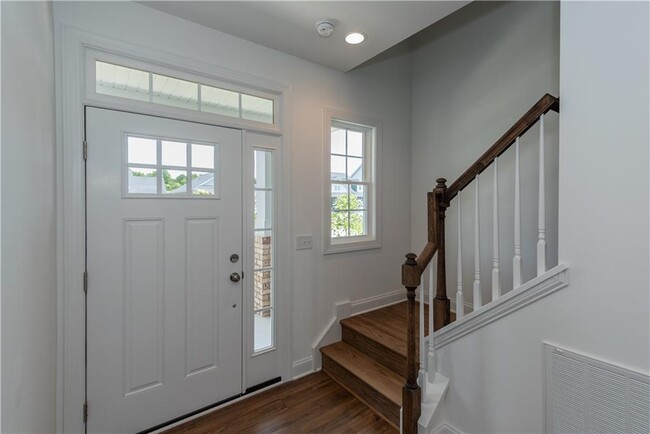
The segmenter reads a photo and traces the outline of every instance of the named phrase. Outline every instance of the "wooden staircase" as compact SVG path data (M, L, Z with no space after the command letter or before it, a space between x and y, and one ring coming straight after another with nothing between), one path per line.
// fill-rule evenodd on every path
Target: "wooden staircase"
M402 390L406 377L407 344L406 340L407 308L406 301L342 320L342 341L321 348L323 371L354 395L398 430L400 422L400 409L402 405Z

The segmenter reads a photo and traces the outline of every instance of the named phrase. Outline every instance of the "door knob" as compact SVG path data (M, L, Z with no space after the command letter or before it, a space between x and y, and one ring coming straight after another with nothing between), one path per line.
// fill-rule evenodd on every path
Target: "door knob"
M235 272L230 275L230 279L231 281L236 283L240 281L241 278L239 274Z

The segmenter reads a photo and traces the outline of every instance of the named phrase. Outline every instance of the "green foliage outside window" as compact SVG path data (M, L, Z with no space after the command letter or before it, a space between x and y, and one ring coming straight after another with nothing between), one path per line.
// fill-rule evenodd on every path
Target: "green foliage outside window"
M171 175L167 169L163 169L163 181L167 192L172 191L180 187L184 186L187 182L187 177L185 173L181 173L181 174L174 178ZM132 171L133 176L142 177L157 177L157 171L146 173L139 171ZM200 175L194 173L191 178L194 179ZM211 194L206 191L197 194Z
M356 195L342 195L337 197L333 205L333 211L347 211L345 212L332 212L331 229L333 237L355 236L364 235L364 223L362 214L348 211L360 209L364 206L362 202Z

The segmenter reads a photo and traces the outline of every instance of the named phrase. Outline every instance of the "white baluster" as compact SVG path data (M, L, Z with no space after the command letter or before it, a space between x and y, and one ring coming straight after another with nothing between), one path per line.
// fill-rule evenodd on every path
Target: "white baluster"
M515 184L514 189L515 193L514 202L514 246L513 269L513 290L522 285L521 268L521 215L520 192L520 154L519 137L517 137L515 145Z
M457 283L456 306L456 315L457 319L463 318L464 314L463 286L462 281L462 217L461 196L461 192L459 191L457 196L458 206L458 231L457 242L458 246L457 257Z
M475 216L474 223L475 221L474 234L474 271L473 294L473 307L475 311L482 306L482 298L480 286L480 234L479 205L479 175L477 175L475 181L475 205L474 212Z
M538 231L537 254L537 274L538 276L546 272L546 247L545 224L545 163L544 124L544 115L540 115L540 133L539 156L539 179L538 202Z
M501 296L500 277L499 250L499 224L498 201L498 158L495 158L494 163L493 201L493 258L492 281L492 302Z
M426 379L425 372L426 374L425 363L425 350L426 346L425 342L424 321L425 323L424 308L424 284L419 285L419 353L420 367L419 372L420 386L422 390L422 396L426 398Z
M429 303L429 315L428 324L429 328L428 349L427 360L428 376L431 382L434 379L436 370L434 351L434 299L433 295L434 291L434 273L433 260L429 268L429 295L428 299Z

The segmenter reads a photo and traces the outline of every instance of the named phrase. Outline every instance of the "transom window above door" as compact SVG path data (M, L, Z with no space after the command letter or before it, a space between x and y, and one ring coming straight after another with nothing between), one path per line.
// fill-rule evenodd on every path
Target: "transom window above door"
M271 125L276 124L276 98L259 95L254 95L252 91L243 92L233 88L229 89L226 84L220 87L131 67L102 61L96 59L93 64L94 70L94 92L99 95L167 106L177 109L183 109L213 114Z
M173 139L149 137L127 134L125 138L125 164L124 192L127 197L141 196L219 198L218 166L219 160L219 145L212 143L196 143Z

